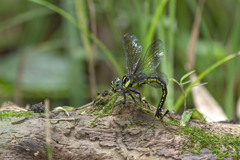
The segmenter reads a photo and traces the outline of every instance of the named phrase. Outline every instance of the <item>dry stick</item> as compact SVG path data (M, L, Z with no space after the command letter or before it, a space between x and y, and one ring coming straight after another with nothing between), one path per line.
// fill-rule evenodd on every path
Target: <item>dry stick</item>
M23 51L20 55L19 59L19 63L18 64L16 76L15 83L14 99L14 100L16 104L20 105L18 106L22 105L22 88L21 81L22 83L22 78L24 67L27 51Z
M48 99L45 99L44 103L45 109L46 121L45 119L46 134L46 142L47 150L48 160L52 160L53 159L52 156L51 140L51 133L50 126L49 113L50 103Z
M205 0L200 0L198 6L198 8L196 16L195 15L194 22L192 28L192 32L188 46L187 53L187 71L189 72L193 70L194 70L195 60L195 50L198 38L199 32L199 26L202 14L202 13L204 6Z
M91 106L95 103L93 102L91 102L87 104L77 108L75 108L76 110L79 109L80 109L80 110Z
M92 60L93 55L93 51L92 47L90 43L90 39L86 36L87 35L81 34L81 41L82 39L83 46L86 52L88 66L89 78L90 90L92 98L95 96L96 92L97 91L93 91L94 88L93 88L95 84L95 90L96 88L96 83L94 84L92 84L95 80L94 65L91 63L95 62ZM81 23L84 29L84 30L88 32L88 26L85 9L85 1L83 1L75 0L76 6L77 15L78 19Z
M59 118L61 119L47 119L49 120L54 121L73 121L77 119L75 118ZM39 118L39 119L47 121L47 120L46 118Z
M200 0L198 6L198 7L197 13L194 19L194 22L192 28L192 32L188 46L187 51L187 65L186 63L187 71L189 72L193 70L194 70L195 60L195 50L198 38L199 32L199 27L202 14L202 13L204 6L205 0ZM186 96L184 93L184 111L185 111L187 107L186 106ZM191 74L190 76L192 76Z
M93 99L96 95L96 85L95 68L95 56L97 49L97 47L95 43L93 41L92 46L92 53L89 60L88 70L89 70L90 87L91 93L91 98ZM97 29L96 25L95 8L94 4L92 0L88 0L87 2L88 2L90 18L91 31L93 34L93 35L97 37Z

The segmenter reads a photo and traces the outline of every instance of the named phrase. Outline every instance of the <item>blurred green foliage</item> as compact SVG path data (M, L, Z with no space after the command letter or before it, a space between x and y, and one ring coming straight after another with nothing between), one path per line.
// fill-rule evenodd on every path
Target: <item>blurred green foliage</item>
M187 57L186 53L194 18L196 14L198 1L193 0L151 1L144 0L120 1L109 0L105 1L92 0L92 4L85 0L54 0L46 1L42 0L16 1L2 0L0 8L0 101L13 100L18 79L21 85L20 91L23 101L22 105L29 103L37 103L45 98L50 98L53 106L61 105L80 106L91 100L89 80L89 62L92 56L95 60L96 85L98 92L110 88L110 81L120 74L121 77L126 72L121 39L125 32L133 33L139 39L145 50L154 39L161 39L165 45L165 56L159 68L171 78L180 79L186 72L185 68ZM235 53L240 50L240 2L235 0L210 0L205 2L202 19L200 25L200 32L196 50L195 65L195 70L198 76L210 66L230 54ZM223 65L209 74L201 81L208 82L206 87L223 108L229 118L235 118L236 103L240 93L240 60L237 58ZM165 107L171 109L178 98L181 94L181 90L171 82L168 85L169 93ZM144 96L151 99L154 104L158 103L161 91L154 88L152 93L144 87ZM93 22L89 15L94 15L96 20L97 35L93 34L90 29ZM94 55L91 46L94 42L98 48ZM190 95L187 100L189 109L193 107ZM89 45L91 55L86 50ZM94 13L89 7L95 7ZM87 28L81 20L86 22Z

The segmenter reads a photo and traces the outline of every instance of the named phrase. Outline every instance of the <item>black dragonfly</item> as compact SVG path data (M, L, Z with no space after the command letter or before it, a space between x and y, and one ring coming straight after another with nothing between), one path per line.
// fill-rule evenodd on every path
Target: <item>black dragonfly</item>
M111 82L111 86L113 90L118 92L123 93L124 99L123 103L125 104L126 100L126 94L130 95L134 102L134 108L136 105L136 101L134 97L131 92L138 94L141 102L141 93L134 88L138 87L144 84L148 84L156 88L162 88L162 95L158 106L156 111L155 116L162 119L169 111L168 110L162 115L162 108L166 98L167 94L167 86L168 78L164 73L160 72L155 72L155 70L159 65L164 55L164 50L163 44L161 40L157 40L152 43L148 48L145 54L141 60L142 51L142 47L138 39L132 34L126 33L122 40L123 47L125 55L125 64L127 72L122 78L122 80L118 77L116 80Z

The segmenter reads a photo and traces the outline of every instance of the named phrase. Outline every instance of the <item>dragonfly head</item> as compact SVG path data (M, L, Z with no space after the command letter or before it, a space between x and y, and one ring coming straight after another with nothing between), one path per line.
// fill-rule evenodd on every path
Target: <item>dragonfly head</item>
M119 77L115 79L116 80L111 82L111 86L114 91L116 91L121 88L122 84L122 82L120 78Z

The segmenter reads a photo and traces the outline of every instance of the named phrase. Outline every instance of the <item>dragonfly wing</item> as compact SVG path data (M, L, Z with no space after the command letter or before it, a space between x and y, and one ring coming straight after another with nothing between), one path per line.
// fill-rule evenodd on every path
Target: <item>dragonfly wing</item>
M141 63L140 65L139 63L139 69L138 67L137 72L142 72L146 74L152 73L159 65L164 55L164 48L163 44L161 40L156 40L149 46Z
M122 42L125 55L125 64L127 72L131 74L134 73L137 67L139 61L141 57L142 49L142 47L139 41L134 35L127 33L123 36Z

